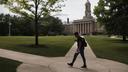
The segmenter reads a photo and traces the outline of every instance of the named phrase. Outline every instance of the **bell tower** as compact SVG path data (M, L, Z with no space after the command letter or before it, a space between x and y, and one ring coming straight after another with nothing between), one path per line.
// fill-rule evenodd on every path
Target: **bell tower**
M90 4L89 0L87 0L86 4L85 5L85 16L87 17L91 17L91 2Z
M91 13L91 4L89 0L87 0L87 2L85 4L85 14L84 19L88 18L92 18Z

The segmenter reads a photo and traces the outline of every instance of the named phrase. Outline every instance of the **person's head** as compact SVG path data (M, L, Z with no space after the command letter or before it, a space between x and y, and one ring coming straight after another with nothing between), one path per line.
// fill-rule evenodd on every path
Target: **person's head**
M76 38L79 38L80 36L78 32L75 32L74 34Z

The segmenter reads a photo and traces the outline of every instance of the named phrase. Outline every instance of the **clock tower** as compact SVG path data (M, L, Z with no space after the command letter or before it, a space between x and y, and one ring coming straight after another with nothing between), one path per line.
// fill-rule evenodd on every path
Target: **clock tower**
M87 0L87 2L85 4L85 14L84 19L91 18L92 18L91 13L91 4L89 0Z

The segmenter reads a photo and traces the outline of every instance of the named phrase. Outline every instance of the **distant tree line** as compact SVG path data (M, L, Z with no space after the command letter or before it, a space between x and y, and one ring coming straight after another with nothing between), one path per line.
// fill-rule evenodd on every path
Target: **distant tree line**
M11 30L10 28L11 32L11 35L16 36L31 36L35 34L34 31L35 31L34 28L35 24L34 26L34 22L33 20L26 17L18 16L13 15L15 16L13 16L8 14L4 15L6 14L0 14L0 36L7 36L9 33L9 23L11 23ZM48 17L41 18L39 21L39 28L38 26L39 30L39 35L58 35L63 34L64 27L60 19L58 18L57 18L50 16L46 16Z

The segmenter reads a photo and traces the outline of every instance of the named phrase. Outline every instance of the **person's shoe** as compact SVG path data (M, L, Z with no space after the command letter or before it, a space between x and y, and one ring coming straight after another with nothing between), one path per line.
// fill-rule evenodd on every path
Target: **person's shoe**
M85 65L81 66L81 68L88 68L86 67L88 66Z
M67 63L68 65L72 67L74 65L71 63Z

